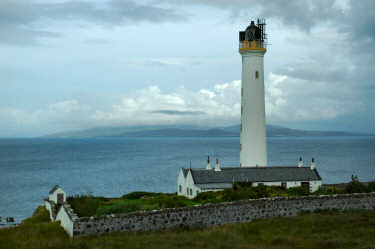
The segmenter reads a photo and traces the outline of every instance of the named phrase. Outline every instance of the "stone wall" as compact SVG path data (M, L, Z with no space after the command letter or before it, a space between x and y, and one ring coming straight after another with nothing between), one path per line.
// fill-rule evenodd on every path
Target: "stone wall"
M126 232L133 231L146 231L161 230L177 228L188 228L205 227L225 224L229 223L246 222L256 219L297 215L303 211L311 211L329 209L347 210L352 209L375 210L375 193L369 193L328 196L287 197L279 198L268 198L225 203L211 204L189 207L141 212L137 212L126 214L121 214L79 218L73 213L71 209L66 208L67 203L60 210L58 216L62 212L66 212L73 225L72 232L67 232L72 236L77 236L95 234L103 234L118 231Z
M336 209L340 210L355 209L375 210L375 193L369 194L360 194L314 197L316 196L300 197L272 198L266 199L249 200L229 203L210 204L199 206L144 212L138 212L127 214L110 215L95 217L86 217L77 219L74 223L73 232L74 236L78 235L101 234L116 231L145 231L169 229L182 227L186 228L190 228L210 226L239 222L244 222L259 218L264 218L284 216L292 216L304 211L313 211L319 209Z
M45 199L44 202L44 206L45 204L46 208L50 213L50 218L53 222L56 218L57 212L55 203L52 201L48 199Z

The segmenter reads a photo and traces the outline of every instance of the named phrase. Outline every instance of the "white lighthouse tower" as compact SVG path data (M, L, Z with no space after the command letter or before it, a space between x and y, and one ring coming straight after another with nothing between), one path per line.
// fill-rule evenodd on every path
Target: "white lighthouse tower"
M253 20L245 31L240 31L239 36L240 46L239 51L242 57L242 75L241 98L241 125L240 148L240 167L248 167L267 166L266 130L265 119L265 107L264 78L263 59L266 49L265 20L258 20L256 25Z

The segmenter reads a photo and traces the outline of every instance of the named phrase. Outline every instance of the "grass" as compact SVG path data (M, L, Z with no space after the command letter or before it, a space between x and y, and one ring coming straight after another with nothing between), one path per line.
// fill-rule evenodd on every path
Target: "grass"
M278 218L257 220L247 223L233 224L209 228L152 232L148 233L115 233L99 236L78 237L70 239L57 222L49 222L48 212L44 207L40 207L34 217L26 220L24 224L16 227L0 229L0 248L18 249L29 248L70 248L75 249L94 248L98 249L103 248L113 249L118 248L272 248L327 248L331 249L338 248L375 248L375 211L349 211L345 212L327 211L302 215L294 217Z

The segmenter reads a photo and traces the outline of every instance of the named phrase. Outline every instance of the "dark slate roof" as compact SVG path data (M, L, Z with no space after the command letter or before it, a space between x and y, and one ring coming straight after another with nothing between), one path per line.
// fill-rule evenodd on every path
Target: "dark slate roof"
M207 184L195 184L195 186L199 187L201 189L223 189L232 188L232 183L211 183Z
M53 194L58 188L61 188L57 185L56 184L50 192L49 190L49 194Z
M189 169L182 168L184 175L184 176L186 179Z
M238 182L273 182L296 181L308 181L321 180L320 176L316 169L312 169L309 167L287 166L267 166L265 167L221 167L221 171L215 171L214 169L208 170L204 168L194 168L190 169L192 174L193 179L195 184L229 183Z

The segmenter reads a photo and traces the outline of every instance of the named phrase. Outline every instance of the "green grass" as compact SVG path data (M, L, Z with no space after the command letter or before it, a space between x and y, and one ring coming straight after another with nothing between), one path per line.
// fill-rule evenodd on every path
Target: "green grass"
M256 220L248 223L233 224L216 227L188 230L179 230L142 233L116 233L100 236L79 237L70 239L57 222L49 222L48 211L44 208L39 208L39 212L34 217L27 220L26 224L10 228L0 229L0 248L18 249L29 248L70 248L74 249L93 248L107 248L111 249L120 248L272 248L327 248L331 249L338 248L375 248L375 211L352 211L344 212L326 211L293 217Z

